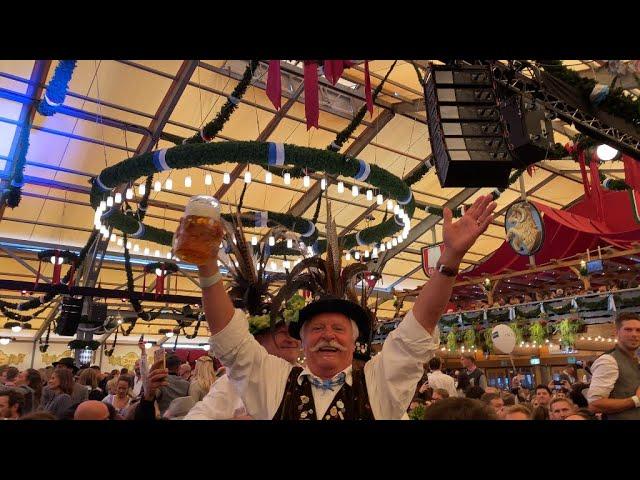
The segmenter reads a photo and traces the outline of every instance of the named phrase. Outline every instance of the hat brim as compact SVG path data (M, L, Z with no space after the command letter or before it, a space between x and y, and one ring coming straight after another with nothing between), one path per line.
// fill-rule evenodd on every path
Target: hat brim
M75 374L76 373L79 371L78 367L74 365L76 364L69 366L66 362L62 362L58 361L57 362L53 362L52 365L55 368L58 364L62 364L68 367L70 366Z
M322 298L311 303L299 311L299 321L289 323L289 333L292 338L300 339L300 331L304 323L317 315L324 313L339 313L344 315L355 322L359 330L359 335L358 340L368 342L370 335L370 326L371 320L368 312L359 305L351 301L337 298Z

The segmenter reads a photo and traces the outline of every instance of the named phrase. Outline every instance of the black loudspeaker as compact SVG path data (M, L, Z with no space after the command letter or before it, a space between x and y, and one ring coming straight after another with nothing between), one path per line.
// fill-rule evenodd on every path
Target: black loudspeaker
M82 322L85 323L95 325L103 325L107 318L107 303L90 302L87 298L88 307L87 311L87 315L82 315Z
M500 101L500 112L507 126L509 148L512 154L514 168L525 168L546 158L548 150L554 144L552 125L544 110L539 104L529 101L518 95L510 95Z
M73 336L76 332L81 319L83 300L82 298L77 299L69 296L64 296L61 305L61 312L55 329L55 333L62 336Z
M424 85L424 93L431 147L441 187L491 187L506 188L511 168L523 168L544 158L552 140L551 125L542 110L533 103L529 104L520 97L499 90L489 65L452 65L439 66L430 65Z

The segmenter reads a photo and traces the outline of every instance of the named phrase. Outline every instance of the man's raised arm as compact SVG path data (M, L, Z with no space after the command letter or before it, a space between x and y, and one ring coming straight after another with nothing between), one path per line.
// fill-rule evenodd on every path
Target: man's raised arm
M443 313L450 299L459 266L465 254L478 238L487 228L493 219L492 211L497 207L490 195L478 197L473 205L466 211L464 216L452 224L452 212L449 208L444 208L444 221L443 234L444 250L438 263L438 267L430 279L423 287L413 307L413 313L416 320L431 334ZM438 271L442 264L442 270L449 271L450 275Z

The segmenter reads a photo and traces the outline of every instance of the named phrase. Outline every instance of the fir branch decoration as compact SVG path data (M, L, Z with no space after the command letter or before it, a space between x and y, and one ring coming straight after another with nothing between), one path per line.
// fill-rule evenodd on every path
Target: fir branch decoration
M45 93L43 99L39 102L37 110L41 115L50 116L56 113L60 105L62 105L67 94L69 83L77 64L77 60L60 60Z
M7 206L13 209L18 206L21 200L21 190L24 184L24 170L26 163L26 156L30 145L29 140L31 128L31 123L17 128L21 129L20 133L20 137L18 141L17 148L18 155L16 159L8 189L5 192L5 196L4 200Z
M169 167L181 169L210 164L217 164L225 162L250 163L266 167L268 163L268 155L270 144L266 142L238 141L240 142L220 142L204 144L187 144L164 150L164 160ZM329 174L354 177L360 169L360 161L334 152L285 144L284 149L287 162L299 167L309 168L316 171L323 171ZM151 152L136 156L105 169L99 175L100 182L108 188L131 181L143 175L149 175L158 170L153 158L159 152ZM410 218L415 210L415 201L410 195L411 191L408 185L396 176L375 165L370 165L370 174L366 181L387 196L401 201L410 198L409 203L403 206L405 211ZM393 217L380 224L360 231L360 240L368 244L373 244L401 230L402 226ZM116 212L109 215L106 222L128 234L134 233L139 227L138 221L132 216L124 215ZM173 232L145 226L145 233L142 239L170 246ZM109 193L103 191L94 179L91 194L91 202L94 209ZM344 248L348 249L357 245L355 232L342 238ZM295 224L305 232L308 227L308 220L297 218ZM322 252L326 246L325 242L317 242L316 251ZM270 211L269 216L277 221L282 214Z
M202 129L202 134L199 133L181 142L187 144L210 142L220 132L238 106L240 100L244 95L253 77L254 72L259 64L259 60L251 60L244 71L243 76L232 92L228 97L226 102L213 120L205 125Z
M367 110L367 106L365 102L361 107L356 114L347 127L337 134L336 138L327 148L329 151L338 152L354 131L362 122ZM374 102L381 91L384 84L395 67L397 60L395 60L380 83L375 89L372 94L372 99Z
M613 88L597 108L616 116L624 120L637 127L640 126L640 99L626 95L622 88ZM571 70L562 64L561 60L545 60L540 62L543 66L545 72L563 81L578 90L586 102L592 104L589 97L597 83L596 80L582 77L575 71Z

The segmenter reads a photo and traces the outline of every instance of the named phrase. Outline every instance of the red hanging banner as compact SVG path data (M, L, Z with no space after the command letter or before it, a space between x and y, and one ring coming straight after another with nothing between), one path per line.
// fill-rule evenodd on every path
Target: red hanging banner
M305 116L308 130L312 127L318 128L319 110L318 77L318 64L314 61L306 61L304 64L304 81L305 103Z
M267 96L278 111L281 107L281 81L280 60L270 60L269 62L266 92Z
M640 161L636 160L629 156L623 154L622 160L624 164L625 178L625 182L635 190L640 192Z
M365 92L367 108L371 117L373 114L373 103L370 77L368 60L365 60Z

